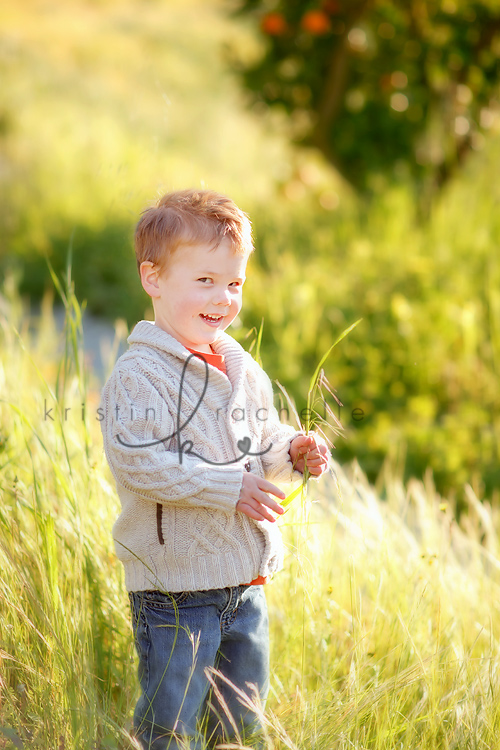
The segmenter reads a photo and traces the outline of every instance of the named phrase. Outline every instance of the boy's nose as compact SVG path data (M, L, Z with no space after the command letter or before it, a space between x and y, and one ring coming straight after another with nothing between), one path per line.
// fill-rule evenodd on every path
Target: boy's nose
M230 292L226 289L225 290L221 290L216 293L214 300L215 304L227 306L230 304Z

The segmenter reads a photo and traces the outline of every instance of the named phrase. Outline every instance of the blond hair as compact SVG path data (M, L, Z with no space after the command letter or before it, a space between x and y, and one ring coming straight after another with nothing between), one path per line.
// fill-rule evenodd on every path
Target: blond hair
M238 208L231 199L214 191L189 189L165 194L152 206L143 211L135 232L135 249L137 264L139 269L142 262L149 261L163 270L170 256L182 245L205 243L210 245L215 249L223 239L228 238L234 252L239 255L250 254L253 249L250 220L246 214Z

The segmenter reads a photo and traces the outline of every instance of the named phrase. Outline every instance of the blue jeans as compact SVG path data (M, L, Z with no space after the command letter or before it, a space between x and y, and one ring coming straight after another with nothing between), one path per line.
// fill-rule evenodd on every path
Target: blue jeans
M234 690L222 680L215 678L217 690L212 689L205 670L215 668L240 690L251 696L247 682L256 685L263 705L267 697L269 678L269 643L266 599L262 585L241 586L231 588L175 593L148 591L130 593L135 640L139 659L139 677L142 693L134 713L136 735L145 749L166 750L189 747L199 750L236 736L227 715L228 710L243 740L247 743L259 735L259 723L254 712L243 706ZM222 706L216 694L219 690L223 700Z

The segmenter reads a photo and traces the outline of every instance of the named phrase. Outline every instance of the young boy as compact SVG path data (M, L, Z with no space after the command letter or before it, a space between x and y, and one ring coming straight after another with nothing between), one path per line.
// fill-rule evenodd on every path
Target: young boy
M124 566L126 585L130 595L142 693L135 710L133 725L143 748L213 747L221 737L248 736L258 728L255 714L243 706L233 686L250 695L249 685L255 685L264 703L268 688L268 621L263 586L282 565L281 537L275 518L284 512L278 501L286 495L270 481L290 481L298 471L320 476L327 468L327 447L313 435L308 436L280 423L273 404L271 382L250 355L224 331L240 312L247 260L253 249L249 219L232 201L216 192L188 190L165 195L151 208L144 211L136 229L135 248L142 285L153 302L155 322L139 321L128 339L130 348L118 361L103 391L103 436L106 455L117 484L122 510L113 530L117 554Z

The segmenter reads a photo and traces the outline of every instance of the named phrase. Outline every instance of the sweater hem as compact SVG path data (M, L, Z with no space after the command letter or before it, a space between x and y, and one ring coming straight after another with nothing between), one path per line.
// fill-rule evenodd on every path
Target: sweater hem
M156 590L173 593L188 591L210 590L237 586L247 584L262 574L257 561L244 552L235 557L233 551L214 559L201 556L197 557L178 558L171 564L161 555L151 556L143 561L138 559L123 561L125 572L125 586L128 591ZM265 573L268 577L278 571L278 558L274 559L275 565L265 565Z

